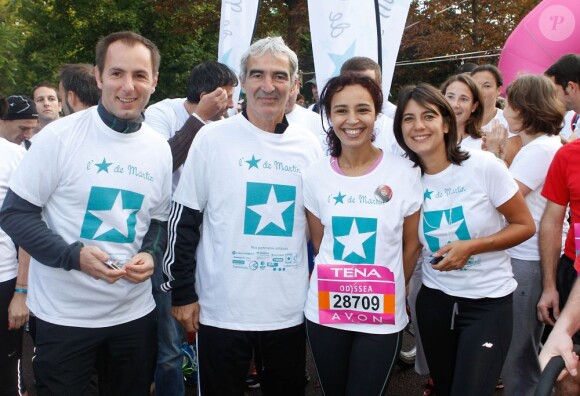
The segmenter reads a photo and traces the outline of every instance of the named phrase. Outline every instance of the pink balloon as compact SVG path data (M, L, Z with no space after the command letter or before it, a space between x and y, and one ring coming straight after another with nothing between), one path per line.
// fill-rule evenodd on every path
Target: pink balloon
M501 53L498 66L504 77L504 87L501 92L505 94L505 88L521 73L542 73L563 55L569 53L580 53L580 0L544 0L530 12L513 31L507 40Z

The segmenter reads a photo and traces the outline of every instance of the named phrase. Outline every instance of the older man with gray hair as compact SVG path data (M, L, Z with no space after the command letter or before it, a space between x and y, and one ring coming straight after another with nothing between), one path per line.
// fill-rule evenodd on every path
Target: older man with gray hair
M283 112L299 67L296 55L279 37L260 39L250 47L241 60L241 84L247 96L247 108L242 114L204 126L193 141L174 199L170 219L170 240L164 262L164 269L169 280L165 287L172 290L173 314L189 331L197 330L201 395L243 395L247 371L255 349L263 392L272 395L304 395L305 336L303 310L307 291L308 273L306 246L306 221L302 195L301 172L322 155L314 134L287 122Z

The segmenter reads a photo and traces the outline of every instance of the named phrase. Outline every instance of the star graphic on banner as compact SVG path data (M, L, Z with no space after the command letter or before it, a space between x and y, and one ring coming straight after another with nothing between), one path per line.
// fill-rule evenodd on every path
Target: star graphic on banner
M434 192L432 191L431 191L427 189L426 189L424 193L424 199L432 199L431 196L431 194Z
M107 163L105 158L102 159L104 160L100 163L97 163L94 165L98 167L98 169L97 173L99 173L102 171L104 171L108 173L108 167L113 164L111 163Z
M247 162L249 164L249 168L247 169L250 169L254 167L257 169L258 169L258 162L262 160L260 159L256 159L254 155L252 155L252 159L250 160L244 161Z
M356 45L356 41L353 41L349 48L345 52L341 54L334 54L330 53L328 54L335 66L335 69L332 76L337 76L340 74L340 70L345 61L353 57Z
M443 247L448 243L453 241L458 240L456 233L458 229L463 223L464 219L460 219L455 222L449 223L444 213L443 212L439 226L440 227L430 231L424 233L439 240L439 248Z
M341 192L339 191L337 196L333 197L333 198L335 201L335 205L339 203L340 203L344 204L343 199L344 199L346 195L345 194L341 194Z
M338 242L345 246L342 257L342 261L343 260L352 253L354 253L366 259L366 256L364 250L363 243L373 235L376 233L374 232L359 233L356 223L355 218L353 220L349 234L350 235L338 236L336 238Z
M123 209L122 194L120 190L115 199L114 203L110 209L98 210L89 210L89 212L103 222L100 225L93 238L93 240L113 229L117 230L122 235L127 238L129 233L127 221L130 215L139 209Z
M262 230L268 225L272 223L286 231L282 215L284 211L294 203L294 201L278 202L275 193L273 185L270 190L266 204L261 204L248 206L249 209L261 216L258 226L255 232L256 234Z
M218 61L223 64L228 65L230 56L233 49L234 48L230 48L230 49L223 53L221 57Z

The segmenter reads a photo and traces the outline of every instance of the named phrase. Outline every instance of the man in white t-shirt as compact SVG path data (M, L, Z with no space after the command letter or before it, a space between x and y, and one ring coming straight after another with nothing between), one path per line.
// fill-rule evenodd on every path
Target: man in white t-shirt
M326 133L322 126L320 115L297 104L296 100L300 90L300 80L297 78L290 93L288 101L285 108L285 113L286 117L290 123L294 123L312 132L320 142L322 149L326 146L325 140L326 138Z
M96 79L94 73L94 66L87 64L62 64L59 69L59 80L58 93L62 103L62 109L65 116L88 108L98 104L101 94L100 90L97 85Z
M157 83L160 56L157 47L149 40L133 32L117 32L100 39L97 45L95 75L103 97L98 106L55 121L44 128L13 175L0 215L0 225L13 240L31 255L27 304L37 318L36 350L33 363L38 395L86 395L95 364L98 368L100 393L110 395L143 395L149 393L155 365L156 347L156 321L150 280L154 267L165 248L171 189L171 154L168 143L143 122L142 111Z
M187 82L187 98L165 99L148 107L145 113L145 122L164 137L168 142L172 151L174 176L173 177L173 190L175 190L181 174L181 168L187 157L188 151L195 136L205 123L219 120L227 116L227 110L233 108L233 92L238 83L238 79L234 72L225 65L214 61L206 61L194 67L191 72Z
M0 321L3 325L0 328L0 382L3 393L12 395L21 394L22 388L20 360L22 356L22 327L26 318L15 318L9 310L12 306L12 301L22 301L26 299L27 287L25 283L20 284L17 280L18 268L16 247L8 235L0 227ZM14 144L0 137L0 205L2 204L8 188L10 177L19 165L26 152L24 148Z
M32 98L36 106L37 113L39 114L37 127L35 129L34 133L37 133L50 123L56 120L60 117L60 113L62 109L61 102L57 93L57 87L51 83L46 81L40 83L33 88L32 93Z
M172 289L173 314L189 332L197 329L197 336L201 395L244 394L246 376L254 350L261 385L265 394L286 395L304 395L305 341L303 309L306 296L308 276L306 245L306 222L302 194L301 171L321 156L320 146L312 133L288 122L283 113L298 70L297 55L278 37L259 40L242 56L240 80L246 95L247 107L241 114L204 126L193 142L178 186L173 197L168 248L164 262L164 269L169 281L164 287Z
M312 78L305 83L307 84L311 84L311 89L314 103L311 104L308 108L308 110L316 113L320 113L319 94L316 77L314 74Z
M0 115L0 136L10 142L15 144L20 145L26 140L31 138L38 123L38 115L34 102L26 96L20 95L13 95L6 98L7 109L4 113Z
M229 108L233 108L232 96L234 88L239 83L236 74L225 65L214 61L206 61L193 68L187 81L187 98L166 99L148 107L145 113L145 122L168 141L174 156L174 164L179 166L173 173L173 190L175 190L181 174L182 165L196 133L203 126L205 121L213 121L221 119ZM157 396L179 396L185 393L182 368L183 358L181 349L182 327L171 315L171 294L161 290L160 286L164 282L162 266L156 266L153 277L153 295L156 301L158 325L158 353L155 377L155 392Z

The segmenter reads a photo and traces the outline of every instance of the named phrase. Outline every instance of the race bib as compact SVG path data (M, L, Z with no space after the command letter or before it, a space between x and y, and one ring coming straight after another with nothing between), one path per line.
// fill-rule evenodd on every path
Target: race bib
M317 265L318 281L319 317L320 324L335 324L354 323L377 324L395 324L395 282L393 273L386 267L374 265L351 265L323 264Z

